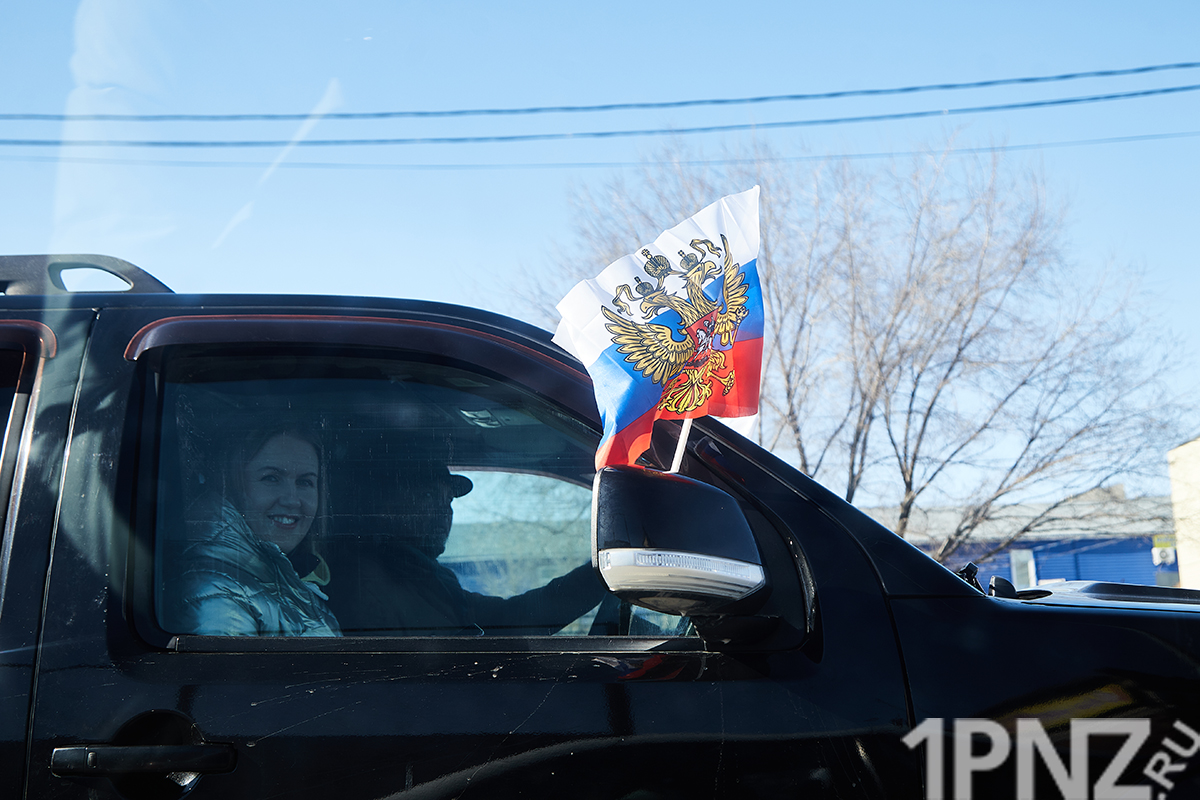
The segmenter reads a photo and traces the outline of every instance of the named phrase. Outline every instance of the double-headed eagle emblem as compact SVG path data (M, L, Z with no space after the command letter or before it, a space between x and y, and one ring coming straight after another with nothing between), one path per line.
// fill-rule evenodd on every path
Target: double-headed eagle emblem
M712 394L714 380L722 385L722 394L728 394L734 384L734 368L726 368L726 353L715 344L727 349L733 345L739 325L747 315L748 284L739 264L733 263L725 235L721 235L722 247L717 247L708 239L693 239L689 245L698 255L679 250L680 262L677 268L664 255L652 255L648 248L641 251L646 260L643 270L656 284L635 276L633 289L628 283L619 286L611 304L623 314L601 307L613 342L629 364L664 389L657 408L682 415L702 407ZM682 293L669 291L666 283L671 276L683 278ZM715 300L704 291L716 279L721 280ZM638 322L626 299L638 306L643 322ZM724 257L720 267L712 260L704 260L707 255Z

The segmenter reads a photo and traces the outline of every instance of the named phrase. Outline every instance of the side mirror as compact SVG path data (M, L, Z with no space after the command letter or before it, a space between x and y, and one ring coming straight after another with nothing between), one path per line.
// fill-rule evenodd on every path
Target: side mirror
M608 588L623 600L653 610L676 615L718 615L731 611L733 606L766 586L766 577L754 536L735 499L717 488L682 476L627 467L608 467L596 473L593 496L592 523L593 563ZM736 611L752 614L753 610L741 604Z

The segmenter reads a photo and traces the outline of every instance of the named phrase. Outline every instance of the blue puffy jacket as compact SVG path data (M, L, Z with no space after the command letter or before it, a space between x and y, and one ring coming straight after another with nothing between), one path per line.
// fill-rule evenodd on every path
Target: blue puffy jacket
M341 636L337 621L326 605L326 597L315 584L301 580L291 562L276 544L262 541L254 535L240 514L229 503L214 504L213 519L203 537L186 548L182 554L180 584L170 593L179 599L171 619L176 632L208 635L295 636Z

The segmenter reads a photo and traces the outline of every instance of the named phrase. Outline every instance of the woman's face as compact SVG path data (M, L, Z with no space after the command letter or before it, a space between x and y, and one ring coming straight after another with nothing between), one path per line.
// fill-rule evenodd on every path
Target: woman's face
M287 434L280 434L269 440L245 465L242 476L245 489L244 516L252 532L262 540L274 543L285 553L291 552L307 534L317 509L319 464L317 452L309 443Z

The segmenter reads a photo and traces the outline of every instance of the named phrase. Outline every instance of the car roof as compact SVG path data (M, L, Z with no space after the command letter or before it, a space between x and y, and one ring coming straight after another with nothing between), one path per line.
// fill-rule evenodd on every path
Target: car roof
M177 294L146 271L122 259L94 254L0 255L0 287L3 291L0 309L139 308L186 309L198 313L211 312L219 308L257 309L278 314L298 311L325 316L352 314L359 316L375 311L392 316L450 322L478 329L493 329L553 351L564 360L575 364L575 359L551 341L552 333L506 315L467 306L423 300L326 294ZM73 270L97 271L114 277L128 285L123 291L72 291L64 284L63 275Z

